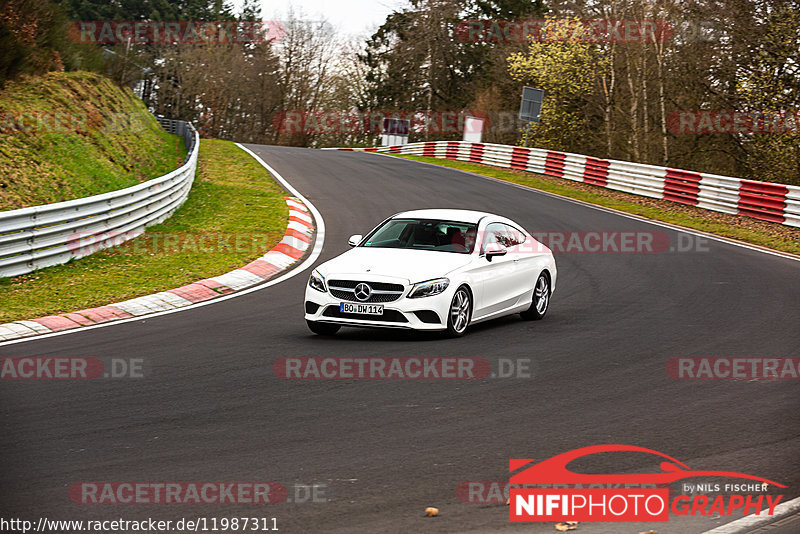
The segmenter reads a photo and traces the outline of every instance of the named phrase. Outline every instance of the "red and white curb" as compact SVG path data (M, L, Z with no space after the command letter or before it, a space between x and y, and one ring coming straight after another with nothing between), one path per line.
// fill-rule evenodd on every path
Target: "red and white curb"
M216 277L200 280L181 287L104 306L28 320L22 320L0 325L0 342L84 327L178 309L235 292L265 282L301 259L309 248L315 231L314 220L309 210L299 197L284 197L289 208L289 222L283 239L265 255L240 268Z

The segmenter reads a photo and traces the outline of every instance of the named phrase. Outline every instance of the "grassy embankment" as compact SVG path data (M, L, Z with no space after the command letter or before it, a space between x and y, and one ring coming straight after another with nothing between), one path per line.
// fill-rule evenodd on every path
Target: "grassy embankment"
M254 159L232 143L224 141L201 140L198 173L188 200L173 216L136 239L70 263L11 278L0 278L0 323L84 309L172 288L230 271L262 255L281 239L288 220L288 209L283 198L284 191ZM163 174L175 168L185 156L182 139L162 132L135 96L94 75L49 75L42 84L30 81L10 86L0 96L0 106L15 101L26 113L55 112L60 109L78 109L72 98L82 98L79 108L100 116L129 113L128 122L145 125L134 136L124 132L57 133L16 135L9 144L5 133L0 141L0 179L7 186L2 189L2 209L59 201L122 188Z
M177 167L187 154L181 137L165 133L131 90L122 90L105 77L87 73L53 73L42 77L30 77L8 84L0 93L0 210L7 210L74 199L128 187L166 173Z

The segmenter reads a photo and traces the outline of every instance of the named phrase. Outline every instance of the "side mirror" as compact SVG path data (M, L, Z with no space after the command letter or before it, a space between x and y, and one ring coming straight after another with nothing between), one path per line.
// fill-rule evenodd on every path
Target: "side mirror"
M358 245L363 238L363 235L360 234L356 234L349 237L348 244L352 247L354 247Z
M492 261L493 257L498 256L503 256L507 253L507 249L498 243L491 243L486 246L485 250L485 254L488 261Z

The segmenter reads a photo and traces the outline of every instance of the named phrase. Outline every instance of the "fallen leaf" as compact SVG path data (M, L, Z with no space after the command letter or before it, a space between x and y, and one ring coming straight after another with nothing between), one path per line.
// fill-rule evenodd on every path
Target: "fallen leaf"
M429 517L433 517L437 516L439 512L438 508L433 507L429 507L425 509L426 516Z

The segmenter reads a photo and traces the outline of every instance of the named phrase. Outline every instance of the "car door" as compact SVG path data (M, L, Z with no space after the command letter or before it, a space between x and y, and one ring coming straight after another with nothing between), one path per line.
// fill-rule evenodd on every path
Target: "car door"
M508 234L513 241L514 258L516 263L513 275L513 290L518 300L518 305L530 304L534 287L539 273L543 267L542 259L544 255L543 248L523 231L512 225L506 225Z
M509 239L509 227L501 222L493 222L488 224L482 233L479 241L480 253L477 266L473 272L480 285L480 301L476 303L472 316L477 319L494 314L515 304L519 300L518 275L519 250ZM492 243L497 243L506 247L507 253L502 256L495 256L489 261L485 255L486 246Z

